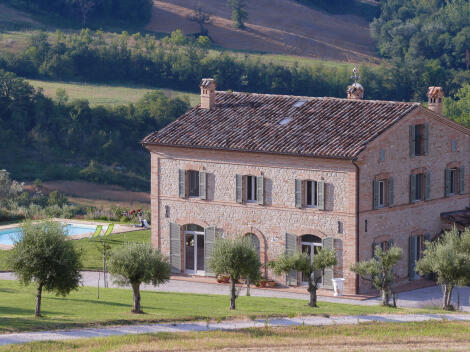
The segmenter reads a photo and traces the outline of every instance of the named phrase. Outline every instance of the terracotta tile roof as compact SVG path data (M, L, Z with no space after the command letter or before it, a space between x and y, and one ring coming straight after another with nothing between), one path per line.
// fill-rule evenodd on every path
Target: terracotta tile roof
M143 145L162 145L224 150L259 152L346 159L353 159L364 149L367 144L419 106L419 103L410 103L340 99L336 98L319 98L228 92L216 92L216 104L210 111L197 106L159 131L154 132L142 140ZM304 105L299 101L305 101Z

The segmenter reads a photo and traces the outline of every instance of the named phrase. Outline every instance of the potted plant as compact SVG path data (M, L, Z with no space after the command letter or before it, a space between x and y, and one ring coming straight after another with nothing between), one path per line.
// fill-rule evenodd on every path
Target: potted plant
M230 281L230 276L226 275L218 275L216 279L218 283L229 283Z

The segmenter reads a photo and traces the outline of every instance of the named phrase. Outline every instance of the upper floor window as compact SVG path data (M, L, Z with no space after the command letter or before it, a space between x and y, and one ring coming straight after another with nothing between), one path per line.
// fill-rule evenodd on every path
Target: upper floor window
M191 197L199 197L200 193L199 177L199 173L198 171L190 170L191 171L187 171L188 185L188 196Z
M179 196L181 198L188 198L186 197L194 198L207 199L207 175L205 171L201 171L180 169L179 172L179 182L178 180Z
M315 181L307 180L309 181L305 181L305 206L308 207L317 207L318 205L318 197L317 182Z
M382 178L374 180L373 189L373 205L374 209L383 208L389 206L393 206L394 199L393 192L393 177L387 178Z
M252 176L250 175L251 176L246 176L247 187L246 188L246 201L249 202L256 202L257 200L257 180L256 176Z
M235 195L237 203L241 203L245 202L250 203L256 203L262 205L264 204L264 176L242 175L236 175Z
M325 210L325 182L323 181L303 180L295 179L295 206L300 209L303 208L317 208L320 210Z
M428 154L429 138L429 126L426 122L425 124L410 125L410 157L419 156Z
M414 203L419 201L430 200L430 187L431 181L429 172L424 172L420 171L420 172L413 173L410 177L410 202Z
M451 168L446 168L445 173L445 197L451 196L457 194L464 194L465 182L465 171L464 167L449 167Z

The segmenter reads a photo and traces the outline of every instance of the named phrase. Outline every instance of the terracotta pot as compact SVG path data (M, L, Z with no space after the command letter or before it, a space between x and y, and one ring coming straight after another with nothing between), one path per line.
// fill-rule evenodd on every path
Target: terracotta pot
M274 280L271 280L267 281L266 285L271 288L274 288L276 286L276 282Z

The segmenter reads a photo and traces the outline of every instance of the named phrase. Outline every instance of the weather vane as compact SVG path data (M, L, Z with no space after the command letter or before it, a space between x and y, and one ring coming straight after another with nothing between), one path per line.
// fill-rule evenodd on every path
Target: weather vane
M353 79L354 79L354 83L358 83L358 82L360 78L357 67L355 66L353 69L353 76L350 77Z

